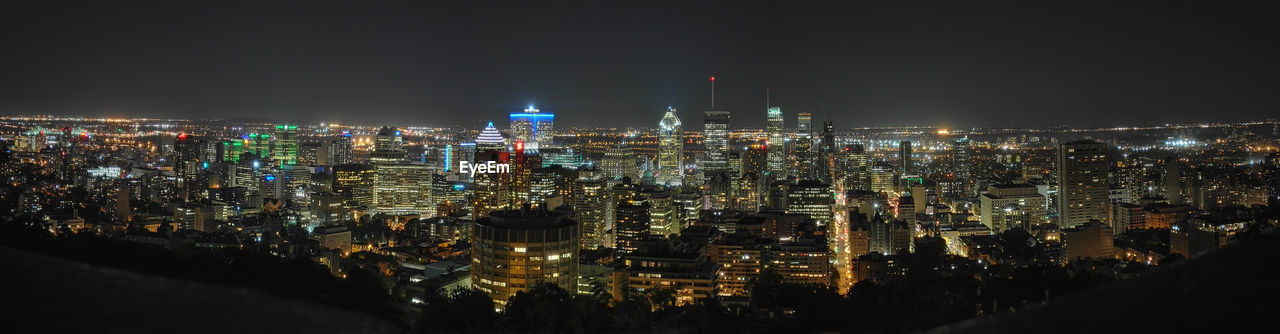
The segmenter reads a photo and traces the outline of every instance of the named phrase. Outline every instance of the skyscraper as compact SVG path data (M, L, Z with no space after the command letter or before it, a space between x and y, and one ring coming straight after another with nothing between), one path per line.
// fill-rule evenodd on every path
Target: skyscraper
M793 174L806 179L816 178L816 165L814 148L813 144L814 136L812 124L812 114L803 112L797 114L797 131L794 136L792 144L792 148L795 165L792 167Z
M602 166L606 177L610 179L619 180L625 177L638 181L640 175L639 166L632 147L623 143L621 144L616 144L607 149L602 160Z
M420 214L424 217L435 216L435 204L432 200L431 193L433 171L430 166L402 163L380 163L374 165L375 173L373 192L374 201L378 212L396 215L413 214Z
M909 141L899 141L899 151L900 175L912 175L912 143Z
M583 168L578 170L578 179L574 181L573 198L573 205L574 213L582 225L582 236L581 245L582 249L594 249L605 245L607 238L606 233L609 229L609 198L606 183L600 170L595 168Z
M958 194L954 193L951 195L961 195L968 196L971 179L971 169L970 144L967 137L963 137L953 142L952 146L953 150L953 168L955 178L963 185L958 189Z
M832 215L833 196L829 185L815 180L805 180L787 186L786 197L786 205L788 213L796 213L808 215L810 219L818 220L823 224L830 222Z
M294 165L298 164L299 146L297 135L297 125L283 125L275 125L275 140L272 158L277 164L284 165Z
M675 113L677 109L669 107L659 124L659 142L658 169L656 175L658 182L665 184L671 183L682 184L683 172L682 160L683 152L682 123Z
M728 166L727 156L729 151L729 129L730 113L726 111L708 111L704 113L704 153L703 170L710 172L725 170Z
M639 248L639 242L647 238L650 233L651 217L651 207L649 203L645 201L640 201L637 203L624 203L617 206L616 213L616 224L615 229L617 241L617 249L620 254L629 254L635 251Z
M501 133L494 127L493 122L488 122L487 126L481 131L476 140L476 152L495 151L506 151L506 143Z
M522 112L514 113L510 113L510 129L513 141L521 141L525 142L526 147L537 148L544 146L552 146L552 142L554 125L554 114L550 113L543 113L538 109L530 106Z
M1062 228L1071 228L1095 220L1106 223L1110 220L1107 213L1109 190L1107 178L1108 167L1106 159L1106 144L1089 140L1083 140L1059 144L1057 159L1059 195L1058 206L1059 223Z
M828 183L833 183L832 177L836 175L835 166L835 159L834 154L835 150L834 133L834 126L832 121L824 121L821 135L819 153L817 164L818 174L818 179Z
M508 210L491 212L488 216L477 219L472 230L471 281L474 288L488 293L496 305L504 307L509 298L535 284L548 283L570 291L575 291L578 274L578 263L580 231L577 223L557 212L541 210Z
M374 146L374 150L370 155L370 161L375 164L384 163L400 163L405 161L406 155L401 131L384 125L375 136Z
M767 169L773 179L784 179L786 176L785 158L786 146L785 134L783 132L784 122L781 107L769 107L767 110L767 123L766 127L767 143Z

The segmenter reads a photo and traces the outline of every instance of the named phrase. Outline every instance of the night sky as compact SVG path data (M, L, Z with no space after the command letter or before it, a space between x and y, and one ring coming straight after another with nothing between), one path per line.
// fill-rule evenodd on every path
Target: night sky
M194 4L183 1L25 1L0 7L0 115L33 114L201 118L258 117L305 121L343 121L370 124L475 126L531 104L558 114L558 123L569 126L655 126L668 105L678 108L687 128L701 129L701 112L710 108L708 76L717 75L717 105L732 112L733 127L762 127L766 87L772 92L773 105L782 106L791 127L796 112L812 112L818 122L830 118L840 127L901 125L993 126L1146 124L1183 121L1264 119L1278 114L1277 21L1273 11L1244 4L1105 1L1010 2L1006 4L949 0L938 4L890 1L855 6L779 1L773 4L740 2L698 5L636 1L631 5L531 1L508 4L483 4L473 1L369 1L284 3L217 1Z

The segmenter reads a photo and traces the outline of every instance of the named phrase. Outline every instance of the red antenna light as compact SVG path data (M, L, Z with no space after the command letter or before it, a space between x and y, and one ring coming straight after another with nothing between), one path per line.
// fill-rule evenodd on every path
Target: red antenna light
M710 81L714 81L716 80L715 76L711 76L710 79Z

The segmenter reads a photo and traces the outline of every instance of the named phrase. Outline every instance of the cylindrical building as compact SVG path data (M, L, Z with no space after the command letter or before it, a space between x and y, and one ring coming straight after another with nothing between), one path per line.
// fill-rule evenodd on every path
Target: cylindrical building
M487 217L477 220L472 231L472 286L477 289L489 293L498 307L505 307L507 300L518 292L527 290L532 284L543 283L555 284L568 291L576 291L576 281L578 273L578 257L580 246L580 232L577 222L563 217L560 213L542 210L504 210L490 213Z

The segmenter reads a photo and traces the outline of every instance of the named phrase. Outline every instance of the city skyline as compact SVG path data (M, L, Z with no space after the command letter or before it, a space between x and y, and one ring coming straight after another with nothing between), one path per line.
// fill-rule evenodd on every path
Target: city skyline
M1280 23L1269 8L1244 3L1147 1L995 2L904 2L648 1L642 2L220 1L215 3L122 0L118 1L29 1L8 5L0 14L0 262L8 279L0 285L0 299L24 302L8 315L39 332L686 333L952 333L1233 332L1271 327L1269 302L1280 297L1270 277L1280 249L1280 99L1275 99Z

